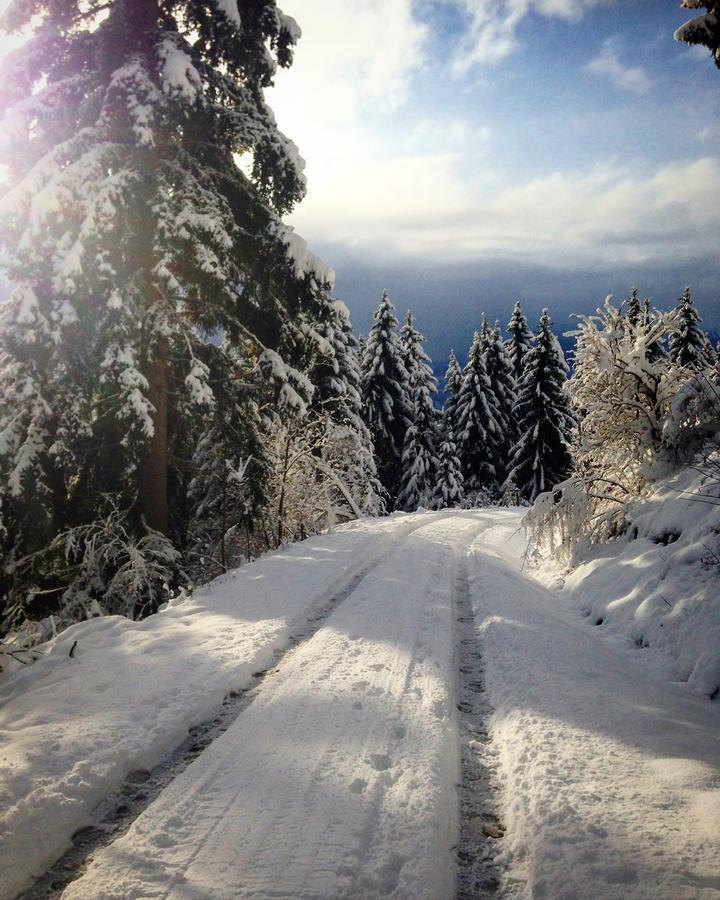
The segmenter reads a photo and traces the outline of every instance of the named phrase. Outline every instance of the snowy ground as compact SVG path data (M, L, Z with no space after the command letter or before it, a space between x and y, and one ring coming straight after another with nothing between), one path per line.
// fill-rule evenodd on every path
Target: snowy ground
M2 814L0 820L0 897L14 897L65 850L74 831L92 820L92 807L135 769L154 766L178 744L189 727L214 714L228 690L243 688L313 616L317 621L227 729L152 802L124 834L109 842L64 893L67 898L393 897L450 899L456 892L457 842L467 849L469 792L496 792L476 806L498 810L498 828L475 827L494 851L499 897L692 898L720 896L720 792L719 707L675 682L630 641L613 641L583 618L569 594L548 591L521 568L524 545L517 510L427 513L362 523L334 535L308 541L215 582L205 592L137 625L114 619L76 625L57 640L48 658L9 679L0 692ZM481 655L490 744L475 722L476 740L467 728L462 680L473 678L466 661ZM490 776L476 779L463 762L469 749ZM79 640L74 659L66 657L73 640Z

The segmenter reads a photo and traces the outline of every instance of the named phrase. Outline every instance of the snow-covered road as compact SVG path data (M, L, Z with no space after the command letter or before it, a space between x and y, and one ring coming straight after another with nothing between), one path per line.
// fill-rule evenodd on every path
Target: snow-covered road
M232 605L233 578L207 588L193 608L193 629L207 637L203 671L217 689L243 686L267 650L251 653L242 640L241 621L264 623L253 639L269 649L287 644L288 633L320 610L322 619L280 662L233 724L172 781L122 835L104 847L62 896L85 898L452 898L457 892L457 852L471 848L496 857L487 886L498 880L497 896L567 898L699 898L720 896L720 719L717 706L672 683L633 647L609 642L557 593L547 591L522 570L523 539L516 510L485 510L395 517L311 542L242 570L243 593ZM13 805L0 841L8 898L37 874L38 852L27 848L32 868L22 854L35 795L60 833L53 835L53 857L68 841L67 829L89 819L72 777L51 779L69 759L82 760L95 797L159 750L142 754L142 721L153 713L126 698L124 718L111 711L102 720L117 728L137 716L132 735L133 758L125 763L86 728L74 731L53 706L63 687L48 659L24 674L31 711L11 730L2 755L23 777L9 782L12 790L27 792ZM18 761L48 716L65 738L35 779L32 762ZM244 666L228 672L228 654L214 649L210 639L219 603ZM207 709L209 697L195 686L183 715L162 713L177 735ZM179 605L148 627L162 646L164 616L170 630L191 611ZM483 701L473 712L463 691L484 688ZM487 722L463 721L483 709ZM54 804L71 810L53 818ZM463 881L461 896L474 896Z

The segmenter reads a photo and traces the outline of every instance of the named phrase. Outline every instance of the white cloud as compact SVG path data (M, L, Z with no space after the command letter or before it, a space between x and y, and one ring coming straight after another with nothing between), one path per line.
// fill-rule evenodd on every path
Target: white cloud
M648 92L651 85L650 79L642 67L626 65L621 61L617 43L611 39L604 42L599 54L586 67L587 72L609 78L618 88L640 95Z
M519 47L518 28L523 19L532 12L551 18L560 18L568 20L579 20L590 8L607 3L611 0L452 0L468 14L470 21L469 33L460 50L455 62L455 70L465 72L475 64L486 65L495 63L506 57Z
M720 181L720 159L710 158L658 167L654 172L636 172L613 166L599 166L583 173L558 173L510 186L499 181L484 167L473 180L459 173L460 157L454 153L372 161L350 184L339 178L332 186L334 194L312 194L297 216L298 227L313 240L338 243L376 258L432 259L440 261L516 260L567 269L580 269L603 264L635 264L666 259L687 260L716 252L714 236L720 228L720 214L714 186Z
M709 158L651 167L639 161L634 169L605 165L529 179L514 171L501 175L503 161L492 157L493 135L470 109L442 109L420 93L415 79L422 64L427 40L426 29L414 19L411 0L285 0L280 4L301 23L303 34L292 71L278 74L279 87L269 97L281 128L296 142L308 163L309 193L291 220L309 242L343 246L376 261L398 257L427 261L516 260L579 270L605 263L618 264L688 259L715 252L715 237L720 229L720 212L716 185L720 183L720 159ZM546 15L576 17L597 0L507 0L499 6L485 4L486 13L498 8L517 14L531 8ZM482 0L472 0L478 11Z

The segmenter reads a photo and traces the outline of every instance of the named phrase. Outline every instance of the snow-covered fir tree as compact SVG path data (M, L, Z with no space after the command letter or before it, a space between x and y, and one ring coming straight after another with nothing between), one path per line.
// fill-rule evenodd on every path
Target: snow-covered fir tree
M407 374L402 357L402 350L397 330L398 323L388 293L384 291L374 315L374 323L366 339L362 365L362 386L363 416L372 436L378 473L391 505L395 503L400 486L401 462L406 431L411 423L412 412L407 392Z
M490 443L493 455L493 465L498 483L504 482L508 464L517 438L517 431L515 419L515 405L517 401L515 380L512 373L512 367L507 356L506 349L500 334L500 327L497 321L492 330L483 316L482 335L483 361L490 384L490 390L496 401L497 414L496 419L501 432L497 439L493 439Z
M410 409L410 424L405 435L401 464L401 474L397 505L403 510L414 511L420 506L431 507L437 481L437 467L438 415L433 402L433 397L437 391L436 380L432 371L430 359L422 347L425 338L414 326L412 315L409 310L402 332L402 352L407 374L407 392Z
M670 359L674 365L697 370L707 368L712 362L712 349L707 335L701 327L701 319L694 304L690 288L686 287L677 305L675 315L675 329L670 335L668 340Z
M444 378L444 385L445 399L443 409L443 428L446 434L451 430L454 431L456 424L456 412L457 400L462 382L462 370L459 364L455 351L451 349L449 356L448 366Z
M568 367L557 339L551 330L551 320L545 309L540 319L536 345L526 356L523 376L519 389L516 410L519 437L513 456L508 478L517 488L521 496L532 502L541 493L550 489L570 475L573 465L570 441L575 420L565 388L568 372Z
M644 308L639 298L638 290L632 287L625 306L625 313L631 326L635 327L642 321L644 314Z
M475 332L465 368L456 406L457 438L457 450L462 468L466 496L472 503L479 492L494 491L499 485L494 462L505 439L502 423L502 416L486 370L481 336L479 332Z
M345 515L358 512L364 515L378 515L384 512L383 488L379 481L370 432L363 419L362 384L358 342L354 336L347 307L340 301L334 301L329 309L326 321L317 328L326 343L309 375L315 387L312 405L314 417L324 424L326 438L322 445L322 457L318 463L321 472L331 483L328 487L332 496L334 510L331 517L337 518L345 507Z
M280 391L293 379L286 362L302 358L318 313L319 294L331 275L280 218L305 193L302 165L294 145L279 132L263 96L278 66L289 66L300 29L269 0L242 8L231 2L209 6L188 0L12 0L2 23L11 30L32 29L33 37L3 61L0 98L4 129L0 160L7 168L0 238L13 294L3 309L0 327L1 459L5 551L12 572L11 605L19 615L29 586L47 607L58 607L82 547L58 566L68 544L59 538L103 515L103 507L126 510L121 530L142 540L150 529L178 542L184 530L185 492L192 475L183 462L214 414L224 387L221 349L242 340L253 343L259 367ZM232 415L238 423L251 416L244 396ZM253 160L249 176L236 162L240 153ZM87 582L87 598L102 588ZM222 333L226 343L204 339ZM175 552L165 537L168 557Z
M521 380L524 368L524 359L532 347L534 337L523 312L521 303L519 301L515 304L511 318L506 327L509 337L505 343L506 353L517 385Z
M445 433L439 447L437 480L433 505L435 509L455 508L461 506L464 500L464 482L460 460L458 456L453 432L450 427Z
M706 46L711 53L716 66L720 69L720 0L683 0L681 7L688 9L704 9L706 12L692 19L675 31L675 40L688 44Z

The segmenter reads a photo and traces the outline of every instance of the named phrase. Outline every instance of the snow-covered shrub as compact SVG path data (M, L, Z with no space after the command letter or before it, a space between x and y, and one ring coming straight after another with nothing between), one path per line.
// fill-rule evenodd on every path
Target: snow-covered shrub
M705 336L696 332L697 317L691 307L690 292L685 291L678 310L664 314L651 312L648 302L641 308L634 291L629 299L627 312L613 305L611 296L596 316L578 316L575 372L568 386L579 420L575 474L567 481L539 497L525 521L533 530L535 545L572 563L581 557L590 545L607 541L625 532L629 507L658 480L707 453L720 429L720 390ZM688 362L682 366L674 363L664 348L670 337L675 359Z
M13 562L7 567L10 575L42 569L44 579L52 571L58 586L51 593L60 595L57 607L59 621L72 622L97 615L114 614L135 618L156 610L167 598L170 586L183 577L179 569L180 555L166 535L147 529L142 536L128 526L126 511L113 508L105 515L88 524L72 528L58 534L45 550ZM29 597L18 596L16 604L10 603L4 613L6 622L26 630L33 627L23 619L28 606L31 610L40 591L29 589Z

